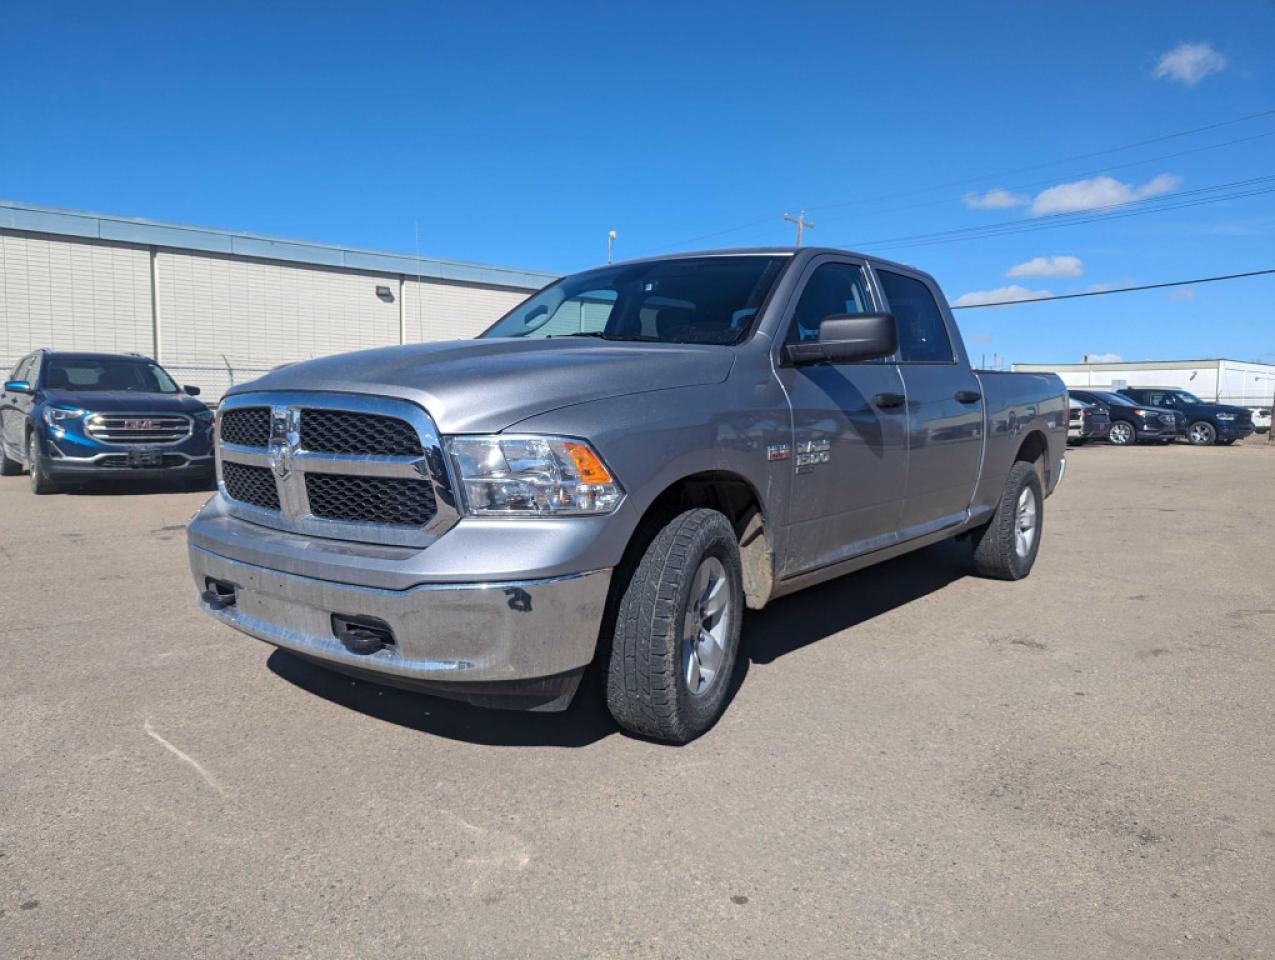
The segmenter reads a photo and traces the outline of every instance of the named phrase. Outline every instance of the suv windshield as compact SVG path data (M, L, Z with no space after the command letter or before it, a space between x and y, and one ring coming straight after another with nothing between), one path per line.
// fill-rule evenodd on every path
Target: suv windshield
M1129 407L1138 405L1123 395L1115 393L1098 392L1093 394L1100 402L1110 405Z
M606 267L562 279L524 302L479 336L483 338L518 337L592 336L608 340L717 344L728 345L740 342L746 335L788 257L775 254L678 258Z
M178 387L163 369L149 361L108 358L65 358L51 357L45 362L42 385L46 389L55 389L90 391L127 391L143 393L178 393Z

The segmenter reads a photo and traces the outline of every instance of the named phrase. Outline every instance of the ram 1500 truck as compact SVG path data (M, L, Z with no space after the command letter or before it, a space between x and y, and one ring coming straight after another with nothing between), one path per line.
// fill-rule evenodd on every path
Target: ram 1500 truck
M563 710L590 664L603 672L608 708L623 728L653 738L682 743L709 729L725 705L739 658L742 615L784 595L953 536L968 540L976 572L1011 581L1029 574L1041 543L1044 501L1064 474L1068 399L1056 375L974 372L946 302L933 278L912 268L828 248L723 251L663 257L606 266L561 279L520 304L475 340L390 347L295 364L231 390L218 410L218 492L188 525L190 563L203 608L232 627L337 671L495 706Z

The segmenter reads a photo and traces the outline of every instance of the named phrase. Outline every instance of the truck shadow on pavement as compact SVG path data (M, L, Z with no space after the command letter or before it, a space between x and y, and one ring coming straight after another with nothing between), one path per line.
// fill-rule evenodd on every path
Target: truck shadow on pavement
M519 713L481 708L439 697L397 689L339 675L276 648L267 661L267 667L280 678L316 696L374 718L423 733L482 745L582 747L620 732L605 706L602 672L595 667L588 670L568 711L557 713ZM947 541L776 601L744 619L741 642L745 654L732 680L731 701L751 666L770 664L788 653L837 634L936 591L970 573L967 545Z

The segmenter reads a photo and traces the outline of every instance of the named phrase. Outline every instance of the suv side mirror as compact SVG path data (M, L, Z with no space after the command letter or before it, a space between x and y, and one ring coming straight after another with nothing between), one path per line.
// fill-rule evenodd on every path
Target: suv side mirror
M184 385L181 390L189 396L196 396L200 395L201 391L200 387L189 385Z
M11 380L4 383L4 391L25 394L32 394L34 391L30 383L24 380Z
M893 315L889 313L870 313L866 314L836 314L826 317L821 323L817 341L787 344L786 355L789 362L795 365L823 362L847 362L872 360L892 355L898 348L897 328Z

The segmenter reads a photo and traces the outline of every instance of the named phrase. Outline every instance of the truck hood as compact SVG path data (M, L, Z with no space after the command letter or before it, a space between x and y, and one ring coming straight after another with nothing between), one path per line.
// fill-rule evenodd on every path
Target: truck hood
M58 389L49 389L42 391L45 404L67 407L75 407L94 412L112 412L119 411L160 414L165 413L180 413L191 414L207 409L205 404L184 394L162 393L150 393L130 391L85 391Z
M280 368L255 381L235 387L228 395L262 391L325 391L393 396L417 402L429 412L441 433L498 432L525 418L574 404L650 391L723 382L735 361L733 348L715 345L614 342L581 338L495 338L389 347L317 359Z

